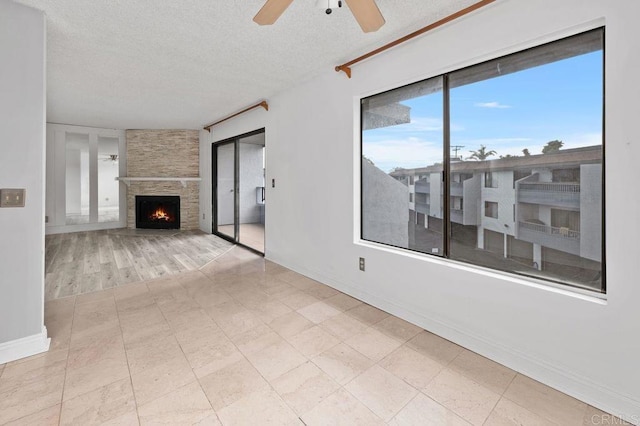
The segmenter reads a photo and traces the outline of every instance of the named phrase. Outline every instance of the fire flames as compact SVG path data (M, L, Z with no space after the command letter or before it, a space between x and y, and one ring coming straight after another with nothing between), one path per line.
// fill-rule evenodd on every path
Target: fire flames
M166 212L162 206L159 206L150 216L151 219L155 221L163 221L168 222L172 220L172 217Z

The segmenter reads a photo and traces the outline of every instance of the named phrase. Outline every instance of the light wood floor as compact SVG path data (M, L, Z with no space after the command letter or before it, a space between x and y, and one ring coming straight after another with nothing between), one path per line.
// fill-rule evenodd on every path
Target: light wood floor
M233 245L221 238L198 231L142 230L117 229L117 230L83 232L51 235L46 236L45 255L45 299L50 300L112 288L128 283L140 281L197 269L229 250Z

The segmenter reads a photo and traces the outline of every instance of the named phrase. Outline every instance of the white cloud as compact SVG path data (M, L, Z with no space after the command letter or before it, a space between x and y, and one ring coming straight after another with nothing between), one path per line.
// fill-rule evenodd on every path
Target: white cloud
M512 155L519 156L523 155L522 151L525 147L533 154L537 153L539 147L535 145L536 141L530 138L518 137L513 137L511 138L482 138L462 140L456 140L452 141L452 145L461 145L465 147L461 150L461 154L465 159L470 157L472 151L480 148L481 144L485 146L487 150L495 150L497 154L488 158L493 159L498 159L500 155Z
M468 147L476 147L475 149L481 145L485 145L489 151L492 149L497 151L497 155L489 158L495 159L502 155L508 155L523 156L522 149L528 149L531 155L541 154L543 148L550 139L526 138L498 138L494 139L482 139L466 140L457 144L462 144ZM560 135L559 139L564 143L562 149L570 149L596 145L600 145L602 141L602 135L599 133L581 133L583 134Z
M602 133L577 133L575 134L560 135L556 138L535 139L525 140L521 141L528 143L525 145L519 145L517 140L514 140L515 144L514 146L507 146L495 148L498 153L502 155L508 154L517 155L521 155L521 150L527 147L532 155L537 154L541 154L542 150L546 143L554 139L558 139L564 142L561 149L570 149L598 145L602 144Z
M488 148L496 149L497 147L508 146L515 143L529 142L534 140L530 138L518 137L512 137L510 138L488 138L462 139L453 140L451 144L464 144L468 147L472 147L477 146L484 145Z
M443 149L441 143L429 141L414 137L410 137L403 139L389 139L378 141L366 141L363 145L363 154L369 159L378 167L387 172L396 167L410 168L423 167L442 161Z
M512 108L510 105L502 104L498 102L494 101L492 102L476 103L475 106L478 107L484 108L505 109Z
M566 149L598 145L602 144L602 133L584 133L582 134L573 134L564 136L560 138L564 143L562 149Z
M411 122L382 128L385 130L392 132L441 132L443 128L443 123L441 118L429 117L411 117Z
M363 148L363 154L368 158L373 161L376 166L386 172L396 167L400 167L409 169L428 166L442 161L442 145L440 141L426 140L418 137L396 138L390 138L386 134L384 139L372 138L365 137ZM522 150L527 148L532 155L540 154L547 141L532 138L516 137L510 138L482 138L462 140L453 140L451 145L465 145L459 153L465 159L469 157L471 151L485 145L488 150L494 150L498 153L489 159L498 159L500 155L506 155L523 156ZM564 143L563 149L575 148L600 144L602 135L598 133L570 134L560 138Z
M409 135L418 133L433 132L437 132L439 137L442 133L443 129L443 122L442 118L432 117L412 117L410 122L376 129L366 130L364 133L369 140L385 140L390 137L395 138L402 137L402 135ZM450 132L460 132L465 130L464 127L453 122L450 126Z

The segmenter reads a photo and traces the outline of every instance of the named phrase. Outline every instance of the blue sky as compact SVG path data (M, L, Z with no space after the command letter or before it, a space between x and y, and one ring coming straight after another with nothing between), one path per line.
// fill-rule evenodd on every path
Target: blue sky
M558 139L564 142L564 148L596 145L602 143L602 50L572 58L452 89L450 94L451 114L451 145L464 145L458 154L466 159L471 155L470 151L485 145L488 150L495 150L500 155L522 155L522 149L528 148L531 154L538 154L547 141ZM401 102L411 108L411 123L365 131L363 135L363 154L383 170L388 172L395 167L413 168L426 166L442 160L442 93L436 94Z

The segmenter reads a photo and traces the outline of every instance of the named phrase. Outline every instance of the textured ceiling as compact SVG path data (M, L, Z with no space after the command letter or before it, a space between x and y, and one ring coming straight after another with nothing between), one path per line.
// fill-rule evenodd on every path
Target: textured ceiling
M47 120L51 122L110 128L197 128L301 82L318 73L439 19L471 4L475 0L376 0L387 22L377 33L364 34L346 6L328 16L315 5L316 0L296 0L273 26L260 27L251 20L263 4L263 0L16 0L20 3L45 11L48 23L47 57L48 91Z

